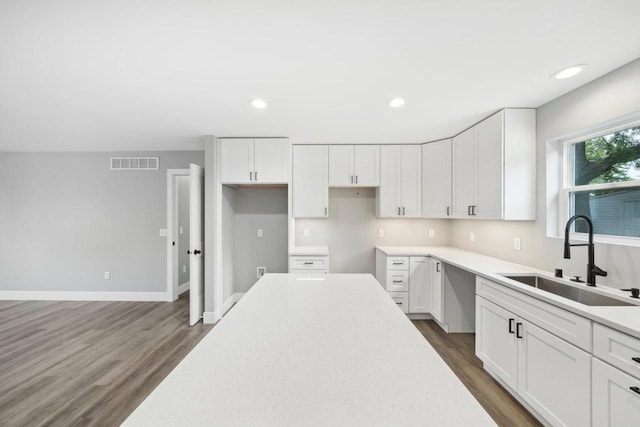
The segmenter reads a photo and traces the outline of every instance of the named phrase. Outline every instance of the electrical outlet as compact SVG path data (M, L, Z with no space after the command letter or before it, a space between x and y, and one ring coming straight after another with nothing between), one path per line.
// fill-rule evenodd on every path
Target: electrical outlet
M187 266L185 265L183 265L182 272L185 273L186 273Z
M263 229L257 229L257 237L259 238L263 237Z
M104 279L106 280L110 280L110 273L109 271L105 271L104 274Z
M475 234L474 232L470 232L469 235L469 241L471 242L475 242Z
M259 267L261 266L257 267L257 277L258 279L265 275L266 273L266 267Z
M184 231L182 226L180 226L179 229L179 233L180 235L184 234Z
M378 236L379 238L383 238L384 236L384 229L379 229L378 232Z
M434 238L435 236L435 230L431 229L430 230L429 228L428 233L429 238Z
M167 229L160 229L159 231L159 235L162 237L167 237L168 235Z
M521 249L521 239L516 237L516 238L513 239L513 246L514 250L520 251Z
M305 237L309 237L310 233L309 234L309 229L304 229L303 232L303 236Z

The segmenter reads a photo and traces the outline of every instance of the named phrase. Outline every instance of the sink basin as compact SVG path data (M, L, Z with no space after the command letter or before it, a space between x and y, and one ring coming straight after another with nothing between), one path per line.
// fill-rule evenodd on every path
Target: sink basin
M582 289L557 281L544 277L536 275L503 275L507 278L551 293L589 306L632 306L636 304L605 296L587 289Z

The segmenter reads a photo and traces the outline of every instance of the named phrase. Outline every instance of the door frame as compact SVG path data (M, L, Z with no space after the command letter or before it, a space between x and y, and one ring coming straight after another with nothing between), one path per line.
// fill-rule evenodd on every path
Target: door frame
M167 301L176 301L178 298L178 268L174 268L177 263L179 245L174 246L173 243L178 241L173 238L179 236L178 231L178 216L177 214L178 204L177 177L182 176L189 177L190 172L189 169L168 169L167 172L167 262Z

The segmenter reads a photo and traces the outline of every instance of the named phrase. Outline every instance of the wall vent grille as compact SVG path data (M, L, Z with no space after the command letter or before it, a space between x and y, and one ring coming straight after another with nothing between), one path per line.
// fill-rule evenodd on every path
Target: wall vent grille
M110 170L159 170L159 157L112 157L110 163Z

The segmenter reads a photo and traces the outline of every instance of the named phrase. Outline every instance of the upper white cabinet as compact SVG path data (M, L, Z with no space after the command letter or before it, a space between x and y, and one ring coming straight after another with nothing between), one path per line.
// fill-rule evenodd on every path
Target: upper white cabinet
M377 217L419 217L421 213L421 206L422 158L420 145L382 145L380 149L380 187L376 190L377 196Z
M331 145L329 148L329 185L339 187L377 187L380 183L380 145Z
M221 151L221 180L223 184L287 184L289 167L289 141L285 138L234 139L220 139Z
M535 220L535 109L505 109L493 115L452 139L452 210L454 218L502 219L509 220Z
M293 216L297 218L326 218L328 215L328 156L329 158L328 146L324 145L293 145L293 152L292 183L293 190L292 194L293 204Z
M451 214L451 184L452 180L451 169L451 138L422 145L422 207L421 212L423 217L436 218L448 218Z

